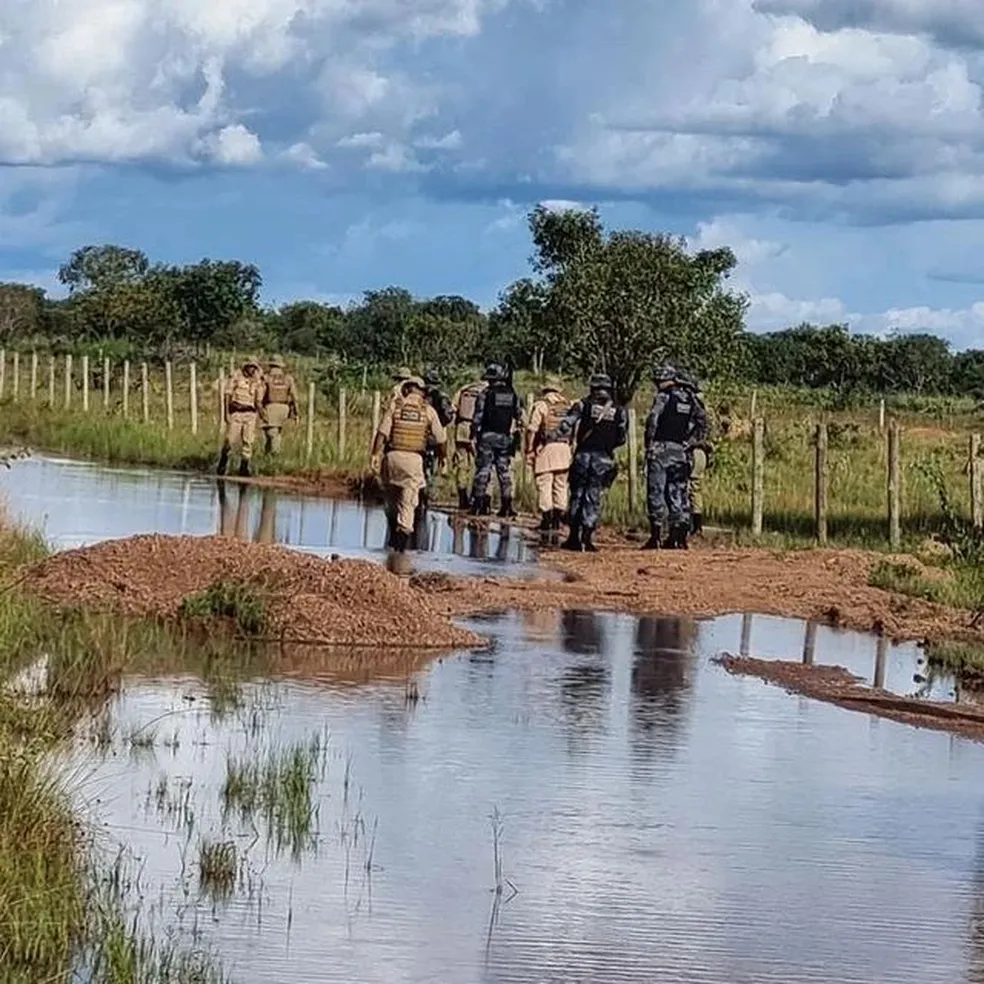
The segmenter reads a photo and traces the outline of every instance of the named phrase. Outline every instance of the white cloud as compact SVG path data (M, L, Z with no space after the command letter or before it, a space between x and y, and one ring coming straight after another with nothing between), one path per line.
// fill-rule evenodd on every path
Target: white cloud
M263 159L263 151L259 138L242 124L234 124L223 128L206 141L210 156L219 164L238 166L254 164Z
M292 145L282 152L280 156L284 160L295 164L305 169L312 170L324 170L329 166L322 160L318 156L310 145L302 141Z
M443 150L453 150L460 149L463 143L462 136L459 130L455 129L438 138L425 136L415 141L415 146L422 149Z
M698 222L697 227L697 235L688 239L688 245L695 250L711 250L726 247L731 248L740 264L747 266L756 266L781 255L787 248L779 243L745 236L734 224L719 218L715 218L707 222Z

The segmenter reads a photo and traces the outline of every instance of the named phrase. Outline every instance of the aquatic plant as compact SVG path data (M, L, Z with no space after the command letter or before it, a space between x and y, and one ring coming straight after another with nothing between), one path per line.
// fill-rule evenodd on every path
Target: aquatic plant
M258 636L263 634L267 624L266 603L261 593L251 585L240 582L219 580L202 592L185 599L180 609L182 618L197 619L221 618L231 620L240 632L248 636Z
M239 858L235 843L231 841L223 841L219 842L204 838L199 845L198 867L200 891L216 900L227 900L235 890L238 876Z

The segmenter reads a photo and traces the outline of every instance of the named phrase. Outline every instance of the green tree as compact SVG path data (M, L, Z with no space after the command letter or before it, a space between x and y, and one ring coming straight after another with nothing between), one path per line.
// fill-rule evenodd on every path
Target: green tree
M0 337L7 341L40 333L43 329L46 315L45 292L40 288L18 283L0 283Z
M139 282L149 270L149 260L144 252L132 248L109 244L97 245L88 245L73 252L68 261L58 270L58 280L69 289L71 294L93 290L109 289L123 284Z
M216 261L206 258L196 264L183 267L158 268L159 276L168 280L172 297L179 313L183 333L186 339L198 345L214 344L221 340L234 342L236 326L248 319L255 319L259 314L259 296L263 281L256 266L235 261Z

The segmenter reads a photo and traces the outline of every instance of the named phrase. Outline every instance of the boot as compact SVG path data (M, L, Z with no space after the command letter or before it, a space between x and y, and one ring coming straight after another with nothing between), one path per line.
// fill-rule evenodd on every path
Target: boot
M688 549L687 538L688 531L686 526L679 525L671 527L666 546L669 549Z
M226 447L221 450L216 472L219 476L226 475L228 471L229 455L229 451Z
M238 471L238 477L251 477L251 466L249 460L241 460Z
M548 510L541 513L541 521L539 525L536 529L540 532L548 532L554 528L553 523L553 510Z
M555 531L559 531L564 519L564 511L559 509L553 509L551 517L551 529Z
M393 548L395 552L401 554L406 552L409 539L409 534L404 531L398 529L394 532L393 539Z
M458 505L460 510L465 511L469 510L471 506L471 500L467 488L458 488Z
M516 518L517 514L513 506L513 500L511 496L502 497L500 508L498 512L498 517L503 518Z
M485 516L491 515L492 501L492 497L489 495L485 495L481 497L478 515Z
M660 549L662 545L661 540L661 533L660 524L650 521L650 534L649 538L643 546L642 550L656 550Z
M703 531L702 513L693 513L691 521L691 533L694 535L701 535Z
M561 549L578 552L582 551L581 534L581 528L579 523L571 522L569 536L567 540L562 545Z
M594 544L592 539L594 531L594 529L590 527L583 527L582 544L582 550L590 553L598 552L598 548Z

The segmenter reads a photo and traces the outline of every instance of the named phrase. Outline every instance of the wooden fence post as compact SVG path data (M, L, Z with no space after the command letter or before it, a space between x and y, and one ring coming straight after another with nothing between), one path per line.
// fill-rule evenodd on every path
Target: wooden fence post
M197 371L196 363L192 362L189 368L189 387L190 403L191 431L194 436L198 433L198 414Z
M753 424L752 470L752 536L761 536L763 529L764 469L764 420L760 417L755 417Z
M218 428L221 434L225 421L225 376L224 369L220 368L218 376Z
M883 433L885 429L886 417L886 406L885 399L881 397L879 405L879 430Z
M67 353L65 360L64 385L64 406L67 410L71 404L72 377L73 359L72 353Z
M822 421L816 425L815 434L815 535L818 542L821 546L826 545L828 538L828 492L827 469L828 434L827 423Z
M14 402L18 401L20 368L19 359L19 352L15 350L13 354L12 377L12 384L11 388L12 398Z
M3 398L5 389L6 363L6 349L0 349L0 399Z
M628 407L628 494L630 515L634 516L638 503L638 430L637 413L635 407Z
M981 446L981 434L972 434L970 438L969 459L970 492L972 520L974 527L981 528L984 524L984 461L980 458Z
M167 426L169 430L173 430L174 423L173 384L172 364L169 360L165 362L165 376L166 408Z
M129 360L124 360L123 367L123 383L122 406L124 419L128 419L129 411L130 379L130 364Z
M30 382L30 397L32 401L36 401L38 378L38 355L36 351L32 351L31 359Z
M370 448L375 437L381 422L381 393L377 390L373 392L372 407L372 433L370 437Z
M307 425L306 455L306 459L309 463L313 454L314 425L315 403L315 382L309 383Z
M56 366L56 360L53 354L49 358L48 400L49 408L53 410L55 408Z
M149 376L147 362L142 362L141 367L142 408L144 423L149 423L150 418L149 407Z
M111 369L110 359L106 356L103 360L103 409L108 411L110 403Z
M89 357L87 353L82 356L82 378L83 390L82 394L83 404L83 411L88 413L89 407Z
M338 461L343 460L345 454L346 444L347 404L346 391L340 388L338 398Z
M895 550L899 547L901 540L901 526L900 522L901 502L900 429L897 420L892 420L888 427L888 530L890 546Z
M749 417L753 420L757 417L757 389L753 389L750 401L750 410Z

